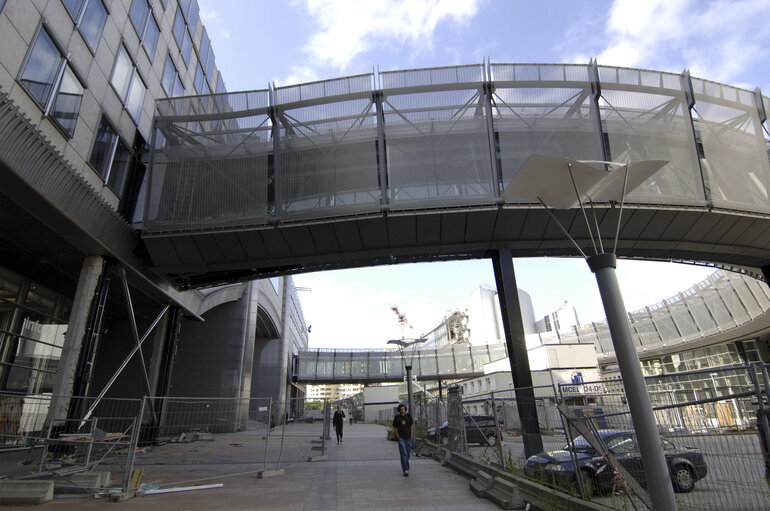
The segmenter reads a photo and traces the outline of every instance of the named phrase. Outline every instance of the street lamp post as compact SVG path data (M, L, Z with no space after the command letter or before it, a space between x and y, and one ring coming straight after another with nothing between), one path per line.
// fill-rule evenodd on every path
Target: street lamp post
M387 341L387 344L393 344L398 345L402 360L405 366L407 382L408 406L408 410L410 414L414 414L413 407L412 374L412 361L414 357L414 345L426 342L429 339L425 338L407 339L401 338L403 339L391 340ZM412 356L407 364L404 357L404 349L408 348L412 346Z

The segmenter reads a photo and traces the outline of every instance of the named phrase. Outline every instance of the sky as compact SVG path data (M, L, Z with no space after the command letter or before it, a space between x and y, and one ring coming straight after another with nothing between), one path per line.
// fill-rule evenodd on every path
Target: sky
M378 71L483 63L484 59L500 63L585 63L595 57L599 64L677 72L689 69L693 76L754 90L757 86L770 95L770 10L770 0L474 0L199 0L201 18L207 30L228 91L266 89L270 83L280 86ZM481 284L494 285L493 265L487 260L472 261L410 264L325 272L295 276L307 324L311 325L310 347L385 348L387 339L425 334ZM514 264L518 287L531 295L536 317L541 317L568 302L576 308L580 322L601 321L604 315L594 277L582 259L515 259ZM701 281L714 270L688 265L620 260L616 271L627 309L634 310L660 301ZM390 305L396 305L414 328L401 330Z

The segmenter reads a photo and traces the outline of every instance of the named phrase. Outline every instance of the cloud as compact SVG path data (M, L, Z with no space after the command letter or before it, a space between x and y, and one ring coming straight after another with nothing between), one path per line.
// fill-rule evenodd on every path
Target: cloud
M610 9L604 30L605 44L600 46L596 56L601 65L649 68L678 72L689 67L693 75L724 82L733 82L753 66L763 65L770 29L756 20L767 19L770 14L770 0L743 0L737 1L715 0L707 1L681 0L615 0ZM571 61L586 55L572 55Z
M219 18L216 10L209 10L202 7L200 9L200 17L207 29L210 39L220 39L231 40L231 32L223 20Z
M390 0L368 1L342 0L306 0L306 9L320 29L310 36L305 47L311 61L317 64L331 65L340 71L346 70L356 56L378 45L410 44L415 47L432 48L433 35L439 24L446 21L458 24L464 23L477 14L479 0Z
M306 66L292 65L290 69L290 74L276 85L280 86L284 86L296 84L312 82L320 79L315 68L311 66Z

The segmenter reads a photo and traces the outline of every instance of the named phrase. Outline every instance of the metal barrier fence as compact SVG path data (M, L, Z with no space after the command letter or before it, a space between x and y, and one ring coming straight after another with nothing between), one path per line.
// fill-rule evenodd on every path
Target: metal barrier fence
M424 419L424 436L456 453L470 456L475 460L503 468L515 474L530 476L543 483L618 509L645 509L646 493L632 481L622 484L620 477L637 480L643 485L644 476L622 380L606 380L558 386L534 389L543 449L550 454L526 464L516 398L505 393L491 393L464 398L459 391L447 393L447 403L417 401L415 405L417 423ZM755 364L750 366L734 366L650 377L646 380L667 461L670 467L678 508L684 510L747 510L770 509L770 456L766 439L770 439L768 392L769 383L768 365ZM581 438L585 432L591 440L596 433L600 445L595 446ZM447 408L445 415L436 414L436 406ZM502 434L494 438L495 429Z
M330 436L330 403L323 400L320 410L310 410L304 399L291 399L284 403L275 403L269 398L146 397L142 399L103 399L47 395L27 396L2 393L0 399L0 477L11 479L54 479L57 486L72 485L81 491L104 494L187 485L195 482L277 470L289 463L309 461L324 453ZM80 472L96 472L100 474L99 483L75 483L72 475ZM54 403L60 399L68 403L69 417L53 417Z
M110 476L120 484L130 476L130 458L138 437L138 420L142 403L141 399L90 398L86 397L54 396L49 394L23 395L4 392L0 394L0 476L9 479L53 479L58 487L71 485L72 475L82 472L110 472ZM100 491L112 482L107 478L102 480L98 488L91 486L83 490L94 492ZM56 416L54 410L65 410L69 410L68 416ZM67 403L66 407L58 408L54 406L58 401ZM90 411L86 419L72 417L83 417Z

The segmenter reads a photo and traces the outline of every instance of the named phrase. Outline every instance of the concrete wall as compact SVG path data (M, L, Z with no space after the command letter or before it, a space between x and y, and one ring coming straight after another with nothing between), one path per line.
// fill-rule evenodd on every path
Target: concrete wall
M245 336L249 305L249 294L245 293L238 301L226 303L212 309L203 315L205 322L200 322L188 319L183 320L179 336L172 374L170 396L240 397L243 347Z

